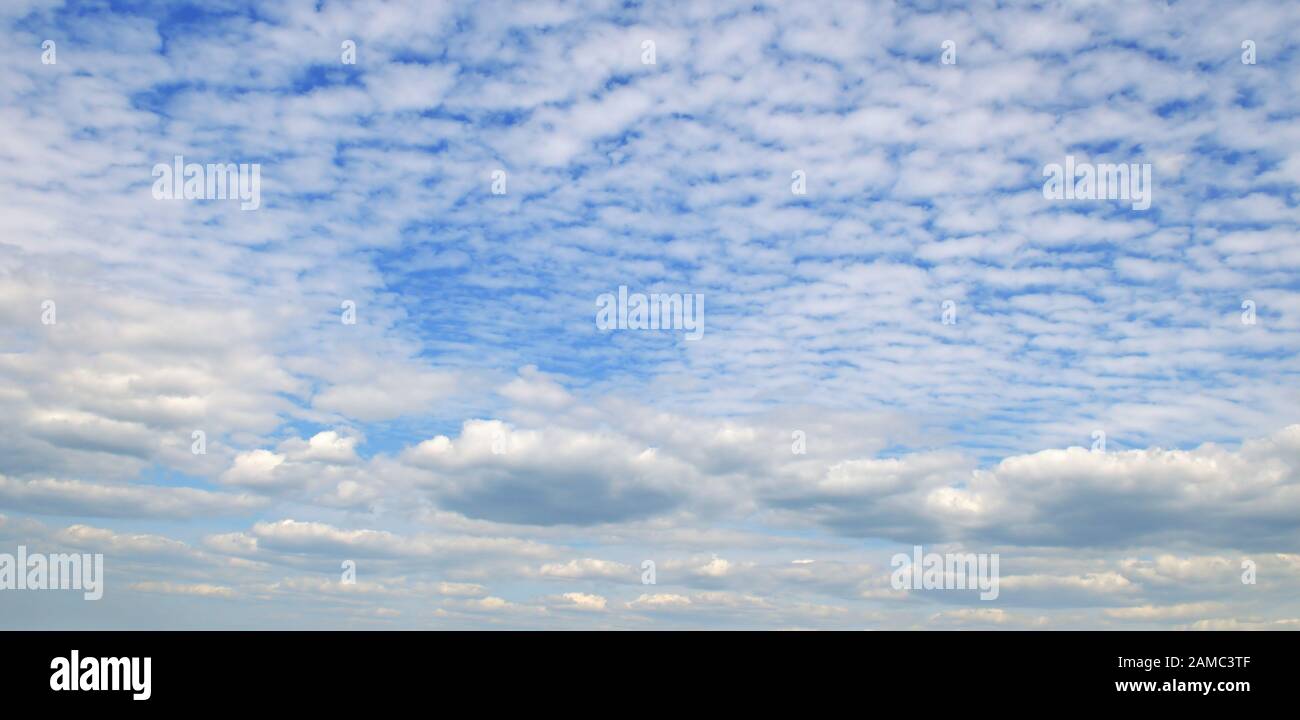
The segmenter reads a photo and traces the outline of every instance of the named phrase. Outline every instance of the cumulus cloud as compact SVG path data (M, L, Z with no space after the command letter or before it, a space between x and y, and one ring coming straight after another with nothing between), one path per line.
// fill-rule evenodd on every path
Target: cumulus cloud
M538 574L544 577L567 578L611 578L630 577L635 574L634 570L629 566L622 563L589 558L569 560L565 563L549 563L544 565L539 569Z
M0 476L0 506L39 514L107 517L159 517L176 518L245 515L264 506L266 502L261 498L247 494L217 493L193 488L137 485L104 485L71 480L48 479L23 481Z
M556 607L586 611L599 612L605 610L607 602L605 597L597 595L578 592L572 592L563 594L553 601Z
M519 431L499 421L467 421L455 441L444 435L422 442L405 453L402 460L431 474L427 486L444 506L472 517L528 524L585 524L633 519L669 510L683 501L693 475L690 466L660 455L656 450L619 435L553 428Z
M235 595L230 588L206 583L184 584L161 582L141 582L132 584L129 588L140 592L203 597L213 597L230 598Z
M1235 450L1210 443L1190 450L1145 449L1102 452L1076 447L1006 457L988 469L975 468L956 456L915 455L881 461L853 461L835 465L806 485L772 501L842 533L907 540L935 537L1033 545L1119 546L1140 541L1170 541L1238 548L1294 548L1297 541L1300 484L1300 425L1291 425L1266 438L1249 440Z

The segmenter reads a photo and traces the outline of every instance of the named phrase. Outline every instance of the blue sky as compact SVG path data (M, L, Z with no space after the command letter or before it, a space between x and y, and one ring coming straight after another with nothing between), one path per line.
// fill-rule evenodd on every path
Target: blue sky
M56 593L0 592L5 627L1167 627L1296 627L1300 579L1300 293L1297 5L1282 3L933 3L917 9L889 3L7 3L0 11L0 205L0 553L17 546L105 553L108 588L101 602L71 601ZM891 589L888 558L915 545L1002 557L1001 598ZM244 212L234 200L155 200L151 168L178 155L197 163L259 163L261 208ZM1151 166L1151 206L1044 198L1043 169L1066 160ZM597 328L597 297L619 290L702 295L704 334ZM357 584L339 583L342 561L357 562ZM1257 584L1240 582L1244 560L1259 566ZM642 561L656 562L657 583L642 583ZM341 323L341 303L355 302L357 323ZM206 454L191 452L193 431L206 433ZM57 304L57 323L41 322L45 300Z

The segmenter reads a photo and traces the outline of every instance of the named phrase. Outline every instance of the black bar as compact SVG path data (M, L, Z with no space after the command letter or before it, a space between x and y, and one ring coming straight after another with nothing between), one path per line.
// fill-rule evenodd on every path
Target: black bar
M57 711L113 705L127 711L269 708L426 708L437 714L499 711L510 705L533 712L554 710L590 712L705 707L762 709L772 700L807 701L827 709L838 703L853 713L884 712L891 697L916 710L1030 709L1030 700L1050 702L1039 710L1062 710L1076 705L1238 708L1289 702L1295 688L1295 635L1281 632L1050 632L709 633L347 632L31 632L4 632L0 671L6 700ZM149 699L133 700L131 691L51 690L52 659L78 657L150 657ZM1212 691L1169 688L1119 692L1116 682L1214 682ZM1249 683L1229 691L1221 683ZM1217 667L1196 667L1209 657ZM1179 667L1168 668L1169 657L1178 658ZM1122 668L1120 657L1139 666Z

